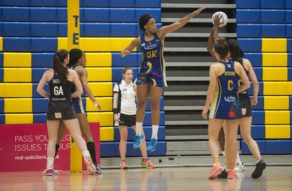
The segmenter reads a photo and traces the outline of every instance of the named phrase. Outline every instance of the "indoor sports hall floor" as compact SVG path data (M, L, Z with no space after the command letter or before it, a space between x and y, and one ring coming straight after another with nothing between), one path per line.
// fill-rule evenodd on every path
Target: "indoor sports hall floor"
M206 190L211 191L233 191L237 190L252 191L292 191L292 166L286 166L278 167L276 166L271 166L266 169L264 176L256 180L250 178L250 175L253 170L253 167L247 167L243 173L239 174L240 178L236 180L213 180L211 181L207 179L209 168L205 167L191 167L169 168L158 168L153 170L143 169L133 169L123 170L117 169L105 170L104 174L95 176L76 174L71 174L67 171L60 172L58 176L44 177L40 175L40 172L20 172L0 173L0 190L3 191L21 190L30 191L62 191L67 190L102 191L106 190L113 191L126 191L130 190L139 191L145 191L149 190L154 191L164 191L168 190L179 191L193 191L195 190L202 191Z

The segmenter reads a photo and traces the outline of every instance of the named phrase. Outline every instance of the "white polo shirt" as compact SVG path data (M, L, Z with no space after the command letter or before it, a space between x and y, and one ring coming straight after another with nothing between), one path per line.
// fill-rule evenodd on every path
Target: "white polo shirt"
M130 84L127 84L123 79L120 84L115 84L113 91L116 92L122 91L121 92L121 109L120 113L127 115L136 115L136 96L135 85L132 81Z

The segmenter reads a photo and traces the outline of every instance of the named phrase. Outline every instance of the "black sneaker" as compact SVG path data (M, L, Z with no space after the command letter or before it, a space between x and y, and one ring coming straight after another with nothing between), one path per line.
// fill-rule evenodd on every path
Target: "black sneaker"
M225 169L222 171L223 172L216 176L218 177L216 178L227 179L228 175L227 171Z
M266 163L262 160L260 160L256 165L256 167L254 171L251 176L252 178L256 179L260 177L262 175L263 171L266 167Z

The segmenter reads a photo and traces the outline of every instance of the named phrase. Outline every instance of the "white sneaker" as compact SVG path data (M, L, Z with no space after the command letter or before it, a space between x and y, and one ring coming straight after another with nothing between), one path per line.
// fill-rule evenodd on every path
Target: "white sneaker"
M244 171L244 164L241 162L237 162L234 169L236 172L240 172Z

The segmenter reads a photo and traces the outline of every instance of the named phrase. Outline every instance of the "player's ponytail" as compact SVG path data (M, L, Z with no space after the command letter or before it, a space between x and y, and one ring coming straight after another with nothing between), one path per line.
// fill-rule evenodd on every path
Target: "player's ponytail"
M220 58L221 59L225 59L228 55L229 51L229 47L225 39L224 38L220 38L216 40L214 44L214 46L215 52L219 54Z
M244 54L239 45L237 40L233 39L228 39L227 41L229 48L230 53L232 60L242 63L242 59L244 56Z
M54 54L53 65L54 72L56 72L60 78L61 81L64 82L67 80L67 77L69 73L67 67L63 65L64 61L68 56L68 54L69 54L67 50L62 49L60 50L59 50Z

